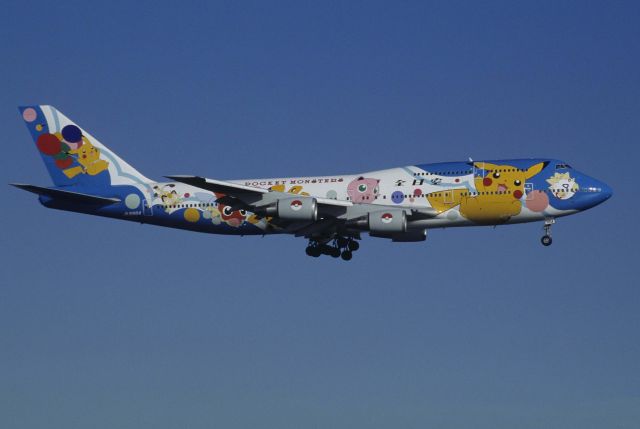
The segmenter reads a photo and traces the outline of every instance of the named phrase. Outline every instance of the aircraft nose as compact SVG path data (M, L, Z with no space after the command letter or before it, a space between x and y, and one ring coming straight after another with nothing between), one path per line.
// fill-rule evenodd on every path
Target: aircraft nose
M603 198L603 202L610 198L613 194L613 191L611 187L605 183L604 182L600 182L601 184L600 189L601 187L601 193Z
M595 203L600 204L609 199L613 195L613 191L611 187L602 181L596 180L595 183L595 189L597 197Z

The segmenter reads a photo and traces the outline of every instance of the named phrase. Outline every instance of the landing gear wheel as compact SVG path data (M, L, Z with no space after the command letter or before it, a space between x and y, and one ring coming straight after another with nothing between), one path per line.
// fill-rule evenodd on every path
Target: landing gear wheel
M345 261L348 261L352 259L352 252L348 250L343 250L341 254L341 258Z
M352 252L359 248L359 244L349 237L338 236L332 241L321 241L310 239L308 245L305 250L306 254L311 257L318 257L321 255L325 255L346 260L352 260Z
M320 250L317 246L313 246L309 245L305 250L307 255L312 257L316 257L316 258L320 256Z
M333 247L329 246L325 244L322 244L318 246L319 252L324 255L331 255L332 253Z
M555 219L553 218L547 218L546 217L545 222L543 227L545 235L541 238L541 242L544 246L548 246L552 244L551 232L551 228L554 223L555 223Z

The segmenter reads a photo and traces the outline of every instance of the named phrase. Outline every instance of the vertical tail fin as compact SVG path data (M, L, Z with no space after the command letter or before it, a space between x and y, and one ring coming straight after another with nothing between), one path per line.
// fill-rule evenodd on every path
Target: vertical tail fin
M53 181L56 186L70 186L74 185L91 188L118 185L142 185L152 182L92 136L53 107L44 105L19 107L22 117L29 130Z

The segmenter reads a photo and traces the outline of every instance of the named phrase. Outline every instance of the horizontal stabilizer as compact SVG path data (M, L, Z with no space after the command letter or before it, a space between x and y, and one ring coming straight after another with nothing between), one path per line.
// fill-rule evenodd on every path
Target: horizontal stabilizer
M37 186L26 184L18 184L12 183L11 185L24 190L40 195L44 195L52 198L63 199L80 203L99 205L108 205L121 202L121 200L117 198L110 198L97 196L75 192Z

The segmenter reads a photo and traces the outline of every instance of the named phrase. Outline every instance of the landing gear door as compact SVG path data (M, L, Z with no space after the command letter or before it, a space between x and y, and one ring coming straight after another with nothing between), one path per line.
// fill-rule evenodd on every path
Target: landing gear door
M442 201L446 204L453 204L454 200L453 195L453 191L451 190L447 190L443 192L443 194L444 200Z
M530 200L533 198L534 184L532 183L527 182L524 187L526 198L526 200Z

